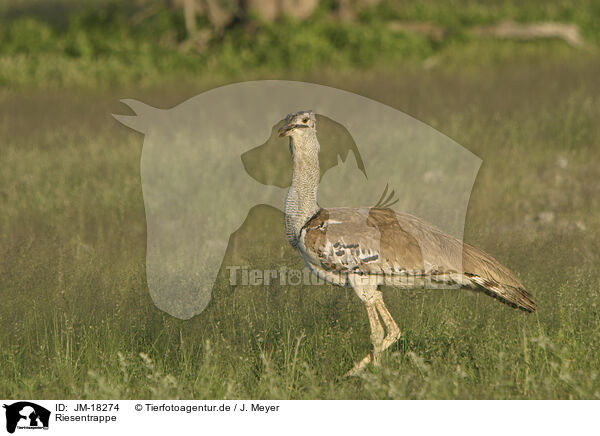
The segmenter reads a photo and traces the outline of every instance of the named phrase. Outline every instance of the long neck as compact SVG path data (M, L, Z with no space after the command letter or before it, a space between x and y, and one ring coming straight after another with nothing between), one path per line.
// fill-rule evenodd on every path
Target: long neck
M303 226L319 209L317 202L317 191L320 175L318 156L319 150L319 144L315 133L298 138L291 138L290 146L292 153L292 181L285 202L285 223L287 239L293 246L297 246L297 239Z

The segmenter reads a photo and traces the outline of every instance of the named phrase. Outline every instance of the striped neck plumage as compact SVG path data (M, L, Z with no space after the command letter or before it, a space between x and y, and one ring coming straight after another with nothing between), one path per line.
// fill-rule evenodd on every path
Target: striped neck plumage
M317 193L320 176L319 161L319 145L316 134L311 131L306 134L295 137L290 137L290 148L292 155L292 181L286 197L284 213L287 239L292 245L296 246L301 229L310 218L318 212L319 208L317 204Z

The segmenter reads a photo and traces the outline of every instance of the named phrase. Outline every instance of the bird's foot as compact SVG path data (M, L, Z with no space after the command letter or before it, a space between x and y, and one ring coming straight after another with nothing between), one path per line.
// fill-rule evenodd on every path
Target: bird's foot
M358 376L364 369L368 364L372 362L376 366L380 366L380 359L379 353L375 354L376 353L369 353L369 354L356 364L355 364L353 368L345 374L346 377L353 376Z
M372 361L372 356L370 352L369 354L356 364L355 364L353 368L344 375L346 376L355 376L359 375L366 366Z
M383 342L382 348L381 346L379 351L373 351L366 356L360 361L349 371L345 375L346 377L351 376L356 376L360 374L369 363L371 363L377 367L381 366L381 358L385 350L390 346L402 338L401 330L397 329L386 336Z

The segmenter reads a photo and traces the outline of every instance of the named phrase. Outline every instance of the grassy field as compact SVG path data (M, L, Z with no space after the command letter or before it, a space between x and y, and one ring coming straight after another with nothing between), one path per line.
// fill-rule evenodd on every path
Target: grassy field
M169 107L217 83L208 81L141 89L130 86L101 92L81 89L17 91L4 88L0 93L2 167L0 171L0 330L0 398L242 398L317 399L431 398L440 399L600 398L600 277L598 259L600 248L600 61L593 55L565 51L564 59L542 61L519 56L494 68L474 62L459 69L458 62L431 70L407 68L393 72L311 73L297 78L340 87L382 101L428 123L480 156L484 161L471 197L464 239L484 249L515 271L537 299L539 311L529 316L486 297L461 291L403 292L385 289L384 296L404 335L388 354L381 368L370 368L359 379L342 376L370 347L366 310L352 292L329 286L231 287L224 278L216 285L209 308L190 321L179 321L159 311L151 302L145 282L145 221L139 171L142 137L117 124L108 114L124 111L117 99L132 96L159 107ZM300 268L299 258L285 245L281 263ZM282 213L271 209L262 212L281 224L279 238L284 245ZM267 255L256 249L249 257L259 259Z

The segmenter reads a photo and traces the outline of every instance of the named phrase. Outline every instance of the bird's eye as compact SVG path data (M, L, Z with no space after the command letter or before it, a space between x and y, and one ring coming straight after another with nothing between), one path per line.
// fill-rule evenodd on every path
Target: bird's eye
M301 121L306 124L307 122L308 124L309 119L310 118L305 118Z

